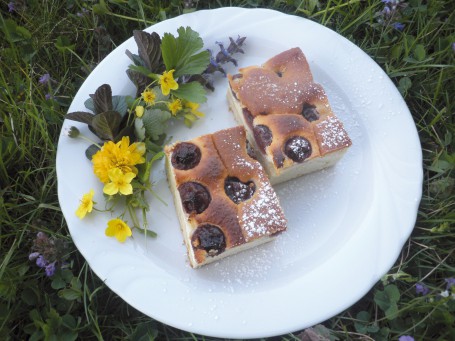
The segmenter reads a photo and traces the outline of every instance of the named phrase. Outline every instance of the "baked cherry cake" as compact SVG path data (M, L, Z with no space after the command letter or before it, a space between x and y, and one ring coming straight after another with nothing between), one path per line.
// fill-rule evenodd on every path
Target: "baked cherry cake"
M306 58L300 48L292 48L271 58L262 66L252 66L240 69L238 74L228 76L230 86L227 94L229 105L237 121L246 128L248 139L257 151L258 160L262 163L273 185L333 165L341 158L352 143L341 122L332 111L323 87L313 81L313 77Z
M195 138L189 141L175 143L165 148L168 178L185 243L188 251L188 255L191 266L195 268L269 241L286 229L286 220L276 195L261 165L254 157L247 143L245 130L242 125Z

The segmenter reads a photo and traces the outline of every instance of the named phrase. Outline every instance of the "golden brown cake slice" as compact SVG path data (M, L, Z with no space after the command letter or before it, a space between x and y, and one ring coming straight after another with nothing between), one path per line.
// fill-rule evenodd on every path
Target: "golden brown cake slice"
M246 136L244 127L238 127L222 130L215 133L198 137L190 141L175 143L165 148L168 179L179 219L191 266L195 268L260 244L270 241L278 234L286 229L286 220L276 195L260 163L248 154Z
M239 74L228 76L230 87L227 94L229 105L237 121L246 127L248 139L257 152L258 160L263 164L272 184L276 184L333 165L341 158L352 143L340 120L333 113L324 90L321 85L314 83L310 68L302 51L298 48L293 48L277 55L269 60L262 67L254 66L239 69Z

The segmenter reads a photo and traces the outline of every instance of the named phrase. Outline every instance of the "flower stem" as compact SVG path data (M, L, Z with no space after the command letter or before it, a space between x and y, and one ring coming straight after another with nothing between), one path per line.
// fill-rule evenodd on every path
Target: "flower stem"
M90 143L96 145L100 150L102 147L102 146L92 140L84 135L83 134L79 134L79 136L78 137L83 139L84 140L89 142Z

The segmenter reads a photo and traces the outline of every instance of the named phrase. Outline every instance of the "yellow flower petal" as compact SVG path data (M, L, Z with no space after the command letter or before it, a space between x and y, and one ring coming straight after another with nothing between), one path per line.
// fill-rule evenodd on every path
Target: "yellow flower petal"
M175 100L169 103L168 102L168 107L172 114L172 115L176 115L178 111L180 111L182 108L182 104L180 99L175 99Z
M178 88L178 84L175 80L173 76L173 74L175 70L169 70L171 71L166 71L162 74L164 75L159 76L159 85L160 83L162 93L166 96L170 94L170 90L177 90Z
M108 175L111 182L104 186L103 192L108 195L114 195L119 192L124 195L129 195L133 193L133 189L131 183L132 179L137 175L132 172L130 172L123 174L121 170L117 168L109 170Z
M124 174L123 178L126 183L131 183L131 182L136 176L137 175L131 172Z
M119 187L113 182L106 184L103 189L103 192L108 195L114 195L118 193L119 189Z
M142 96L142 97L146 103L146 104L151 105L153 105L155 101L156 97L156 95L152 90L148 89L141 94Z
M105 235L109 237L114 237L120 242L124 242L126 239L132 235L132 232L129 226L122 220L118 218L114 219L113 219L108 222L108 226L105 231Z
M83 219L86 215L88 213L92 212L93 206L93 201L94 191L92 188L88 193L84 194L82 199L80 200L80 204L78 208L75 213L81 219Z
M190 102L186 102L185 105L185 107L190 109L193 114L198 117L203 117L205 116L204 113L201 112L196 109L198 109L200 105L198 103Z
M133 193L133 188L131 184L127 183L122 183L124 184L119 184L118 189L119 190L121 194L125 195L129 195Z
M106 142L101 149L92 158L93 167L95 175L105 184L109 183L110 181L108 173L112 168L119 168L124 173L132 172L137 175L138 171L135 165L144 163L145 161L144 155L146 151L144 142L130 144L129 137L123 137L121 141L115 143L111 141Z

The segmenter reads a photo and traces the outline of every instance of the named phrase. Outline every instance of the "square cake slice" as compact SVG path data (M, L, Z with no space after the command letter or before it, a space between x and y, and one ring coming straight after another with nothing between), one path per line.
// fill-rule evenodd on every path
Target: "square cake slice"
M287 222L276 195L260 163L249 155L245 131L242 125L195 138L189 141L175 143L165 147L167 174L189 259L191 266L195 268L269 241L286 229Z
M326 94L322 86L314 82L312 74L306 59L300 48L292 48L271 58L262 66L251 66L240 69L237 75L228 75L229 87L227 94L229 105L237 121L246 128L248 139L257 153L258 159L263 165L273 185L299 176L331 166L340 160L352 143L342 123L332 111Z

